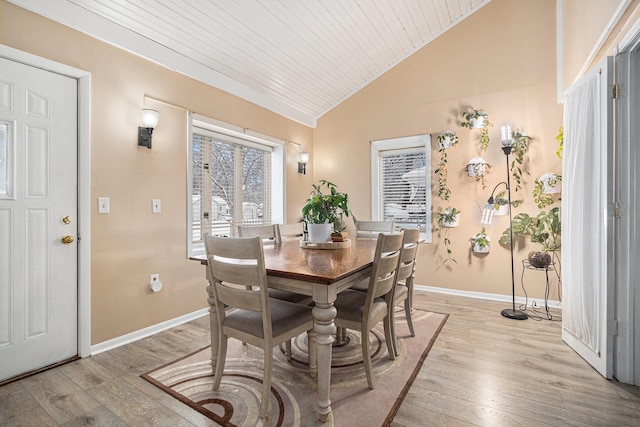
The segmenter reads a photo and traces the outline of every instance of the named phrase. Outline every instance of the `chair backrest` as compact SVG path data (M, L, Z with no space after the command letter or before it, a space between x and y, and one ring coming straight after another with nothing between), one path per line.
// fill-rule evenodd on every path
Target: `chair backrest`
M239 237L261 237L263 244L271 244L278 243L277 233L275 225L264 225L260 226L237 226L237 233Z
M403 246L404 231L390 234L379 233L377 243L367 294L365 305L365 313L368 313L369 309L375 298L384 296L388 304L391 304L392 291L397 281L397 273L401 250Z
M404 229L404 236L403 247L401 251L400 260L397 276L397 281L403 281L413 276L415 269L415 262L417 251L418 243L420 236L420 225L416 228L408 228Z
M212 236L207 234L205 238L205 248L207 256L207 268L209 269L215 302L218 325L221 331L226 314L225 306L258 312L262 312L264 336L271 336L271 319L269 310L266 268L264 264L264 251L262 241L260 237L245 238L223 237ZM259 286L258 290L252 290L250 286Z
M395 228L395 220L390 220L386 221L357 221L356 226L356 237L368 237L375 238L381 233L393 233Z
M298 222L300 223L275 224L276 230L277 241L282 242L288 240L301 240L304 236L304 227L302 222Z

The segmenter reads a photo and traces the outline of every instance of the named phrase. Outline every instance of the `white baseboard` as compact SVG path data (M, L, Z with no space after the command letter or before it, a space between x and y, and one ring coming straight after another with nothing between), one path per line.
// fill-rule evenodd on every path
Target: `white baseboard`
M141 339L201 317L209 315L208 307L137 331L91 346L90 351L90 355L95 355ZM495 294L471 291L464 291L452 289L420 285L415 285L415 290L419 290L438 293L468 297L472 298L492 300L506 302L512 302L511 296L499 294ZM528 298L527 303L527 307L535 307L538 309L544 308L545 301L542 299ZM562 310L562 305L560 301L552 300L548 300L547 303L550 308ZM516 297L515 301L519 305L525 304L525 297Z
M90 351L90 355L95 355L141 339L153 335L157 333L202 317L209 314L209 308L203 308L203 309L166 321L157 324L113 339L91 346Z
M508 295L486 293L471 291L464 291L452 289L420 285L414 285L414 290L419 290L438 293L482 299L500 301L509 303L512 302L512 297ZM527 308L535 307L537 309L544 309L545 305L544 299L530 298L526 299L523 297L516 296L515 301L517 305L523 305L527 302ZM553 300L548 300L547 304L549 308L558 309L562 310L562 305L561 301Z

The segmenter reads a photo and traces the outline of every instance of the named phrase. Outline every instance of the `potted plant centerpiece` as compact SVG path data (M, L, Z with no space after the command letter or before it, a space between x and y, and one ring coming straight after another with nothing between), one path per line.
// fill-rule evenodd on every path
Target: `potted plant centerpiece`
M320 180L320 184L313 184L313 190L302 209L302 217L306 224L309 235L309 241L316 243L331 241L332 232L338 233L341 239L344 240L343 230L345 229L342 223L343 215L348 217L351 213L348 204L348 194L338 191L336 185L326 180ZM324 187L325 193L322 192Z
M520 213L513 218L513 235L530 236L531 242L542 244L542 251L533 251L529 253L528 258L531 265L537 268L547 268L550 264L552 260L552 255L560 248L561 224L559 213L559 207L554 207L549 212L541 211L537 216L533 217L525 213ZM502 246L510 243L510 235L508 227L503 233L499 241Z

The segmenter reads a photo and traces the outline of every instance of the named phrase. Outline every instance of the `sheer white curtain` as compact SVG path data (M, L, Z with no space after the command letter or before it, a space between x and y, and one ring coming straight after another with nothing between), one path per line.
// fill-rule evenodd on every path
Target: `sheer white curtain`
M602 141L603 129L602 115L601 78L597 71L583 78L566 92L564 107L564 139L562 194L562 267L563 299L563 328L598 355L602 349L602 317L604 301L600 298L602 287L607 285L606 274L607 251L606 226L607 202L606 149L608 141Z

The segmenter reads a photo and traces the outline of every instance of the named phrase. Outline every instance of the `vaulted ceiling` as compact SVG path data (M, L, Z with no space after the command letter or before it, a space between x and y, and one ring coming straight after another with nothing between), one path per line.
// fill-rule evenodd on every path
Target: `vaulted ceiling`
M318 118L491 0L46 0L8 0L13 3L182 73L304 124L314 127Z

